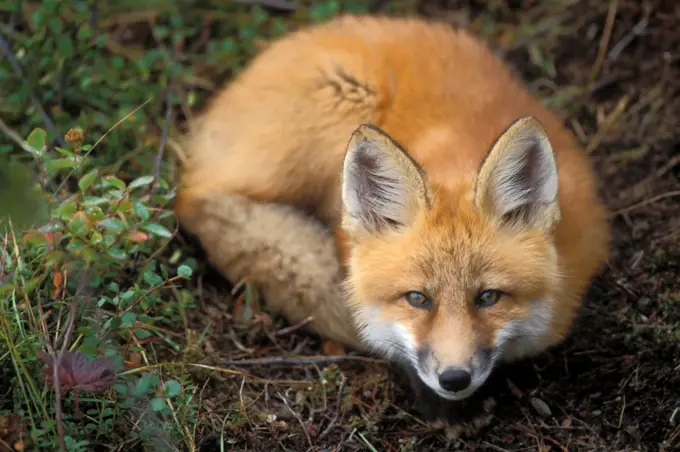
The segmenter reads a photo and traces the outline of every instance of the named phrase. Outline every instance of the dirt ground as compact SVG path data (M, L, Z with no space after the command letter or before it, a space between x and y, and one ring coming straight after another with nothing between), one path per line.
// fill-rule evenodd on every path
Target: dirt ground
M594 283L573 336L562 346L534 360L499 370L481 396L492 396L496 405L483 407L479 400L460 409L463 417L488 411L488 426L478 434L449 441L441 432L429 428L417 420L408 388L397 373L379 361L347 359L330 364L231 366L260 379L210 375L201 395L206 411L202 431L205 451L216 450L214 434L224 431L229 436L227 450L351 451L356 450L418 450L663 451L680 450L680 183L680 1L589 0L529 1L424 1L418 7L418 12L483 32L491 42L541 96L558 110L589 152L600 176L602 194L613 215L614 241L609 266ZM294 350L301 356L322 354L319 340L300 331L269 337L251 324L241 324L217 309L211 300L224 299L223 284L216 276L206 283L203 313L216 323L207 341L208 355L225 359L276 357ZM205 325L206 317L195 320Z

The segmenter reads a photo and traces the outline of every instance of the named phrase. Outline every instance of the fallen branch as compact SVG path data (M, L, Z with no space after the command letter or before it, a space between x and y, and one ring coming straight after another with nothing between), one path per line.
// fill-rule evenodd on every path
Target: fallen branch
M611 215L611 217L615 217L620 215L625 214L631 211L659 201L668 198L676 196L680 196L680 190L672 191L658 195L627 207L614 211Z
M207 363L201 363L207 365L234 366L280 365L319 365L336 363L346 361L356 361L372 363L385 363L384 360L369 357L352 355L317 356L312 356L296 358L277 357L236 360L229 360L221 361L215 364Z

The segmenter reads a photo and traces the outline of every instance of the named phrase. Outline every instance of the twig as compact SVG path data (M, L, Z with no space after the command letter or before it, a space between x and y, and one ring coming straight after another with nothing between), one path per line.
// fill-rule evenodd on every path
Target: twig
M65 434L62 416L63 416L62 407L61 403L62 399L59 376L59 370L61 367L61 360L69 344L70 340L75 324L77 309L77 299L80 295L81 290L85 287L89 272L87 268L81 273L78 288L70 303L69 309L68 322L62 341L62 345L58 355L54 356L53 379L53 384L55 391L55 404L57 428L59 436L60 446L62 452L66 452L65 438ZM53 344L56 348L57 343Z
M609 130L623 114L628 104L630 99L628 95L624 95L617 103L602 125L597 131L595 135L588 143L586 147L585 151L588 155L595 150Z
M248 366L271 365L302 365L327 364L336 363L344 361L357 361L373 363L384 363L385 361L379 359L354 355L337 355L335 356L312 356L297 358L276 357L255 359L229 360L219 361L216 365L225 366ZM204 364L211 365L209 363Z
M620 414L617 428L620 429L622 425L623 421L623 418L626 407L626 398L624 394L622 400L623 401L622 408Z
M154 286L149 289L142 295L133 301L121 314L124 314L128 312L136 306L148 296L156 290L162 287L175 281L184 278L180 275L176 275L161 283Z
M66 143L63 137L61 136L52 120L43 108L38 99L33 93L32 90L29 90L31 101L34 107L40 114L46 128L52 132L56 139L62 147L66 147ZM9 43L1 33L0 36L0 48L3 52L5 56L9 61L16 75L23 79L24 79L24 75L16 57L12 51Z
M299 422L311 448L313 448L313 444L310 437L306 427L304 423L298 413L293 410L290 406L286 398L280 393L278 393L279 397L284 403L289 410L298 421Z
M541 434L535 430L531 430L523 425L517 424L512 427L516 430L523 432L532 437L538 440L542 440L547 441L554 445L564 452L568 452L567 448L554 439L548 436Z
M72 333L75 326L76 316L78 310L77 299L82 295L82 291L87 287L87 283L89 279L89 265L80 274L77 288L69 306L69 311L67 327L63 336L61 349L58 356L54 356L53 381L53 385L55 389L55 404L57 427L59 435L60 443L63 452L66 452L65 441L65 435L62 417L60 381L59 380L59 371L61 364L61 360L69 345ZM56 348L58 338L55 338L54 348ZM76 405L77 403L77 394L76 396Z
M340 410L342 402L342 397L345 385L347 379L344 375L340 383L338 391L338 396L335 415L326 428L318 437L318 441L320 441L327 436L336 424L340 414Z
M608 54L608 59L611 61L616 61L619 57L622 51L632 42L634 38L643 34L648 24L649 16L650 12L648 7L644 7L644 15L642 19L634 26L630 32L615 45L612 48Z
M308 316L308 317L294 325L289 326L285 328L275 331L274 336L280 336L291 333L303 327L315 319L313 316Z
M102 135L99 138L92 146L83 156L83 158L89 156L100 143L117 127L124 122L131 116L133 115L151 101L154 97L152 96L147 100L143 103L131 111L119 120ZM54 192L56 196L68 182L70 178L74 173L76 169L72 169L59 185Z
M37 153L34 151L40 151L33 148L25 141L23 139L20 135L13 130L0 118L0 130L5 134L13 141L17 144L25 151L32 153Z
M5 274L4 270L5 270L6 259L9 240L9 234L5 233L3 238L3 243L2 254L0 257L0 285L2 282L3 277L4 279Z
M483 441L485 442L483 443L485 446L490 448L499 452L510 452L509 450L495 445L487 441Z
M162 131L161 140L155 161L153 179L149 189L150 193L154 189L158 178L160 174L160 169L167 144L170 125L172 117L172 96L173 88L172 83L168 87L166 99L166 108L164 126Z
M635 197L635 194L640 192L654 181L658 180L680 163L680 155L676 155L676 156L672 158L662 167L653 174L650 175L634 185L634 186L626 191Z
M54 358L53 373L53 380L55 392L55 400L56 420L61 452L66 452L65 437L65 433L62 416L61 395L59 376L59 372L62 356L62 352Z
M237 4L238 3L251 4L257 4L286 11L294 11L299 10L300 6L296 4L283 0L235 0Z
M600 41L597 57L590 74L589 79L589 85L592 85L595 81L595 79L599 72L603 63L606 51L610 40L614 22L618 6L618 0L611 0L609 6L608 12L602 37Z
M676 196L680 196L680 190L676 190L661 194L651 198L649 198L640 202L613 212L610 217L615 217L620 215L625 214L633 210L637 209L664 199Z

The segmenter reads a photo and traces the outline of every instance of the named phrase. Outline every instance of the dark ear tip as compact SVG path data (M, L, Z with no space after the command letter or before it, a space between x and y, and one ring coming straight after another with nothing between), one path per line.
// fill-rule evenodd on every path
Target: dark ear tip
M532 115L519 116L515 121L510 124L509 129L521 130L525 130L529 129L542 135L547 135L546 129L542 122L536 117Z
M356 127L351 136L350 141L356 141L373 139L377 139L384 136L384 132L378 127L372 124L368 123L364 123Z
M369 130L378 133L383 133L381 129L377 126L373 124L369 123L363 123L358 126L356 130L359 131L365 131Z

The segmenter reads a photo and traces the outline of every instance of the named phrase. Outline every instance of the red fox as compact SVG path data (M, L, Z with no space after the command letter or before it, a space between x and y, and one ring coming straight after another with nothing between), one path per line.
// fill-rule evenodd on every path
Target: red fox
M568 334L588 285L604 264L609 252L609 225L588 160L560 119L539 103L484 43L466 31L423 19L345 15L320 25L309 26L274 41L213 99L186 140L187 157L176 207L179 219L209 247L220 231L201 236L201 226L211 214L209 200L219 196L238 196L256 203L286 206L311 214L331 232L346 272L344 297L333 298L343 305L327 308L332 321L315 328L320 335L373 351L410 367L430 390L446 400L464 400L484 384L496 363L534 355L562 341ZM292 318L310 309L300 300L280 308ZM221 260L225 269L240 257ZM274 223L268 230L287 227ZM308 232L299 232L301 244Z

